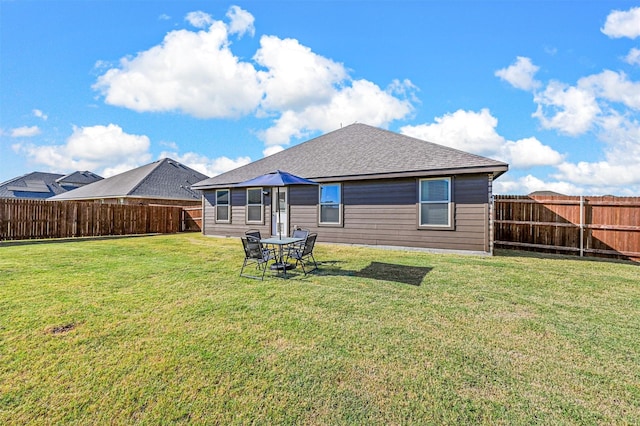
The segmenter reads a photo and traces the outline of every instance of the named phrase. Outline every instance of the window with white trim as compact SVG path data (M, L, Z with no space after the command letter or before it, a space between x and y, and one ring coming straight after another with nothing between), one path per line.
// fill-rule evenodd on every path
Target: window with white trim
M219 223L230 223L231 219L230 214L230 189L220 189L216 191L216 215L215 220Z
M419 182L419 226L424 227L451 227L451 177L444 178L422 179Z
M338 182L334 184L321 184L319 187L319 224L340 225L342 221L341 186Z
M246 223L263 223L263 192L262 188L248 188L246 192Z

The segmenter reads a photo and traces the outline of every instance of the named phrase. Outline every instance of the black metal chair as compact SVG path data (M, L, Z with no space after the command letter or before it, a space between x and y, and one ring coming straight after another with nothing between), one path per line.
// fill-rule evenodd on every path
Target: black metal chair
M263 280L265 275L267 266L269 261L275 259L275 252L265 248L260 242L260 240L253 237L241 237L242 242L245 254L244 262L241 271L240 276ZM244 269L250 264L254 264L258 272L262 272L261 276L257 276L246 274L244 274Z
M296 267L299 263L302 268L305 275L319 268L313 254L314 247L317 237L316 233L309 234L304 242L304 244L301 248L292 247L288 254L287 259L296 259ZM304 265L309 265L313 262L313 269L307 270Z
M297 243L292 244L288 246L288 251L290 252L294 250L301 250L304 246L304 244L310 232L309 230L303 229L295 229L290 237L295 238L301 238L305 240Z
M261 238L261 233L259 230L255 229L251 229L245 232L245 234L246 236L250 236L258 239L259 241Z
M311 231L304 229L295 229L292 234L291 236L294 238L302 238L306 239Z
M260 230L255 229L251 229L245 232L245 236L249 239L253 239L259 241L262 239ZM263 248L265 252L269 252L273 250L273 247L267 247L269 246Z

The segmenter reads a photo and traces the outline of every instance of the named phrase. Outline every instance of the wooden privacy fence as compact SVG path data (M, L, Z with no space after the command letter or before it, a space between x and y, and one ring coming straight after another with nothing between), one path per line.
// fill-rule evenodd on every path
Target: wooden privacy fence
M182 206L134 205L104 204L92 202L7 199L0 199L0 240L11 240L80 237L158 233L175 233L181 231Z
M181 227L181 231L185 232L190 231L202 231L202 206L196 207L183 207L182 212Z
M640 260L640 197L544 196L494 196L494 248L515 248L548 252L571 253L581 256L599 256Z

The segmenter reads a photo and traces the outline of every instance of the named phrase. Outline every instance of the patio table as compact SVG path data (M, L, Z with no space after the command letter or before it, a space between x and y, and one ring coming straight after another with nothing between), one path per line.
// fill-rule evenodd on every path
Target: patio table
M282 237L283 238L275 237L261 239L260 242L265 245L273 245L278 247L278 252L276 260L275 258L275 263L271 265L271 269L282 270L285 277L287 269L291 269L296 266L291 264L284 262L284 257L283 255L284 247L288 245L298 243L304 241L304 238Z

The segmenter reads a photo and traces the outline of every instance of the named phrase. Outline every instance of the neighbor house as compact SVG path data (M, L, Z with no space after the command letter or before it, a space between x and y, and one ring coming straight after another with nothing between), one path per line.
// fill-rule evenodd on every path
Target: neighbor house
M0 198L31 199L46 199L103 179L102 177L88 171L78 171L65 175L53 173L34 172L14 178L0 184Z
M124 172L51 198L52 201L67 200L82 200L116 204L155 204L188 206L201 204L201 193L197 190L191 189L192 185L209 177L169 158L165 158L146 165Z
M318 241L354 244L491 252L491 217L490 206L493 180L508 170L508 164L363 124L355 123L228 172L205 180L192 187L203 191L203 231L205 235L240 236L249 228L259 229L263 234L276 234L279 225L288 234L296 226L318 233ZM297 185L284 188L237 188L236 184L279 169L315 181L319 186ZM274 199L277 192L281 196L281 214L276 214Z

